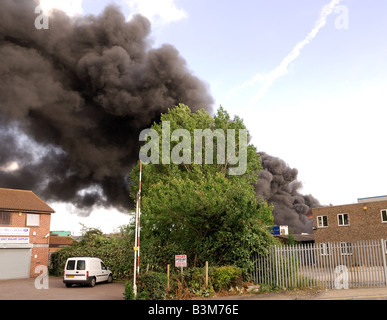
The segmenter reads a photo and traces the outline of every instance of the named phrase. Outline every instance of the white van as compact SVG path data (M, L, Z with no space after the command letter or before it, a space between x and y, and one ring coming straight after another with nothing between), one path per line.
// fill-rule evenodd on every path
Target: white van
M68 258L65 265L63 282L66 284L66 287L70 287L74 284L87 284L92 287L99 282L106 282L111 283L113 280L112 272L106 267L102 260L98 258L84 257L74 257L72 258Z

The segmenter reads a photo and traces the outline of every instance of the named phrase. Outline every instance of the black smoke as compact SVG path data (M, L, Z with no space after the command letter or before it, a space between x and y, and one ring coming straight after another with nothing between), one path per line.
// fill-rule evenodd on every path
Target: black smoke
M275 225L288 225L291 232L296 234L299 233L312 233L312 226L313 222L310 218L312 208L320 206L320 202L311 195L302 195L299 191L302 187L302 183L297 180L298 176L298 170L290 167L281 159L272 156L260 151L261 162L264 169L259 172L258 180L255 186L256 194L274 205L273 215Z
M139 144L138 137L142 129L149 128L154 121L158 121L160 114L179 103L186 103L194 111L203 107L211 112L213 100L206 85L191 73L185 61L173 46L165 45L154 49L150 40L151 25L147 19L138 15L128 22L116 6L108 6L101 15L70 18L59 10L49 17L49 30L35 28L35 19L39 16L35 12L36 3L31 0L0 0L0 187L27 189L32 190L47 201L70 202L80 209L91 210L94 205L113 207L127 211L132 205L128 192L128 174L138 159ZM257 194L274 204L274 223L288 225L296 232L311 232L311 222L307 217L311 207L318 205L318 201L311 196L303 196L298 191L301 186L297 179L297 170L289 168L284 161L261 153L263 167L256 186ZM15 160L20 168L15 171L3 170Z
M150 23L145 17L138 15L127 21L119 9L113 6L107 7L101 15L71 18L58 10L49 18L49 30L35 28L35 21L38 16L35 12L36 3L31 0L0 0L0 136L1 142L0 169L16 159L21 169L14 171L0 170L0 187L30 189L36 191L46 200L70 202L80 208L90 208L94 205L112 206L127 209L130 203L127 187L127 174L138 159L139 132L159 119L160 114L179 103L185 103L195 110L204 108L211 111L213 100L206 85L191 73L185 61L174 47L168 44L154 49L149 38L151 27Z

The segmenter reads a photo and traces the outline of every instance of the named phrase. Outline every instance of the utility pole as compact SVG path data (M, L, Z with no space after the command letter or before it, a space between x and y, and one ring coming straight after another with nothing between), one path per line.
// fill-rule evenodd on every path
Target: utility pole
M139 186L139 190L137 194L136 204L135 223L135 237L134 258L134 265L133 286L133 291L135 296L137 296L137 287L136 282L138 274L139 276L140 266L140 233L141 227L140 227L141 205L141 185L142 167L142 163L140 160Z

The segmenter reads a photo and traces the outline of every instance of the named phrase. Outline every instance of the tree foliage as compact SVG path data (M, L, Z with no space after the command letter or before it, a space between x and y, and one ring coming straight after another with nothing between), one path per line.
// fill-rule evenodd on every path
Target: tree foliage
M253 184L261 167L259 155L253 145L247 146L247 163L246 172L242 175L228 175L228 169L232 167L227 158L224 164L216 162L217 146L214 140L214 164L160 164L151 164L143 165L142 181L141 252L141 263L157 266L173 264L174 254L187 254L189 260L194 266L201 265L207 260L214 265L237 265L247 272L251 265L251 255L255 252L263 253L274 240L266 228L273 224L272 207L265 202L256 198ZM161 116L161 121L170 121L171 132L177 129L187 129L193 138L195 129L221 129L225 132L229 129L236 129L236 154L240 152L238 135L239 129L247 129L239 117L232 119L224 109L220 108L214 117L204 110L193 112L185 105L180 105ZM134 199L138 189L139 163L131 172L131 193ZM162 123L156 123L151 127L162 137ZM171 150L181 141L172 141ZM160 160L162 156L162 146L159 142ZM195 152L192 137L191 154ZM202 152L204 157L204 144Z

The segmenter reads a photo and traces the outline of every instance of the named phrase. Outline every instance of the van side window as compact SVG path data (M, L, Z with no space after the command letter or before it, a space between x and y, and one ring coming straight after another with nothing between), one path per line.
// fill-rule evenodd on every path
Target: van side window
M103 262L101 262L101 269L103 270L107 270L107 269Z
M85 270L85 260L78 260L77 263L77 270Z
M65 269L70 270L74 270L75 268L75 260L69 260L67 264L67 268Z

